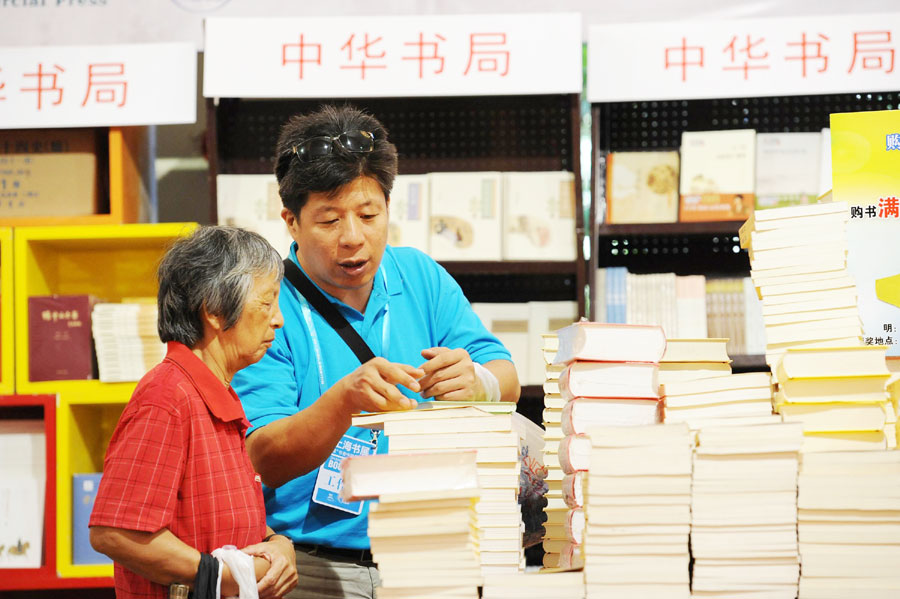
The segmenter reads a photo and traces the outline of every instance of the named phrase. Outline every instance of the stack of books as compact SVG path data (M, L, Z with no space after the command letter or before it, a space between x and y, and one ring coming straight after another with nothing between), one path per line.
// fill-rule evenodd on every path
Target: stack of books
M686 422L692 430L700 430L706 426L728 424L756 424L778 421L778 417L772 415L772 400L773 394L770 374L766 372L749 372L691 380L670 382L660 386L660 392L665 403L666 422Z
M522 515L518 500L521 467L520 454L540 453L540 448L521 450L530 437L527 433L527 419L514 412L515 404L508 402L491 403L479 402L461 406L444 407L445 402L428 402L411 411L382 413L356 416L353 420L354 426L374 428L382 427L388 440L389 454L425 451L433 452L472 448L476 453L480 493L476 507L480 560L485 574L519 572L524 566L522 537L523 527Z
M882 449L896 446L896 414L886 385L891 375L886 366L886 346L858 346L850 347L787 349L776 370L779 386L775 396L776 408L785 422L800 422L804 431L803 451L826 451Z
M691 506L691 543L693 559L692 597L750 596L777 599L793 599L797 594L799 564L796 533L798 453L802 442L802 428L796 424L777 423L765 425L709 427L700 430L694 460Z
M625 325L579 322L557 331L558 347L554 360L557 366L566 366L559 376L559 392L564 406L559 414L562 438L557 448L556 460L560 479L587 470L590 454L590 440L584 435L591 426L633 426L662 422L661 404L658 394L657 376L658 361L665 348L665 337L661 326ZM570 489L568 496L548 498L547 519L548 539L555 539L559 543L545 543L545 550L552 549L558 551L558 557L544 558L547 567L577 567L583 563L579 530L584 520L582 508L577 503L574 491ZM575 479L566 480L567 485L574 485Z
M587 598L630 597L645 599L690 597L689 582L689 538L691 491L691 457L692 445L690 431L683 423L631 427L594 427L589 431L592 447L586 497L587 527L585 533L585 585Z
M861 597L886 599L900 596L900 517L900 451L867 451L863 452L827 452L802 454L798 486L798 527L802 572L800 580L800 597Z
M854 280L847 272L847 225L849 210L846 201L757 210L740 229L741 246L749 250L752 278L762 302L762 310L766 334L766 359L773 373L787 348L851 346L861 345L862 330L857 305L857 292Z
M535 572L526 572L509 575L494 575L485 577L482 593L482 599L546 599L552 597L570 599L582 599L584 595L584 583L582 571L562 571L546 569Z
M166 346L160 341L157 328L157 305L154 297L129 302L115 303L98 303L94 305L91 317L91 328L97 355L99 378L102 382L114 382L137 381L152 368L161 362L165 356Z
M673 338L667 337L666 349L659 362L658 381L660 385L672 382L679 382L715 376L729 375L732 373L731 362L726 346L728 339L722 338Z
M440 598L478 599L478 588L483 582L477 555L477 541L474 531L474 502L479 492L475 451L396 455L373 455L347 458L341 463L344 501L379 500L369 506L369 534L373 559L378 565L381 581L377 594L379 599Z
M545 496L547 503L544 509L547 520L559 521L569 509L563 498L563 474L558 455L559 446L563 436L561 425L562 410L566 402L561 395L559 387L559 377L564 367L554 363L558 347L558 339L556 333L541 334L542 344L541 353L545 366L543 425L545 442L543 459L546 469L546 481L548 489ZM547 568L558 568L563 550L571 541L564 526L555 525L545 521L544 527L543 548L544 552L543 565Z

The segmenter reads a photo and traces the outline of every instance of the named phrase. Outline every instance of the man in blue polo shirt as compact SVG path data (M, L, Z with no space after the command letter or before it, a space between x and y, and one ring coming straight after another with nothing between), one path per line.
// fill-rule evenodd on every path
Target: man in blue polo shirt
M324 106L318 112L292 118L283 129L277 145L276 175L283 204L282 216L294 240L289 257L366 343L376 357L362 361L314 305L284 277L279 300L285 323L263 359L235 375L232 383L252 424L246 445L253 464L262 477L269 525L295 542L299 579L298 587L287 597L374 597L378 576L368 549L366 504L346 504L339 499L339 463L342 456L387 452L387 440L350 425L352 413L410 408L423 399L517 401L520 387L508 350L483 327L454 279L428 256L414 249L387 247L389 196L397 170L397 152L378 119L351 107Z

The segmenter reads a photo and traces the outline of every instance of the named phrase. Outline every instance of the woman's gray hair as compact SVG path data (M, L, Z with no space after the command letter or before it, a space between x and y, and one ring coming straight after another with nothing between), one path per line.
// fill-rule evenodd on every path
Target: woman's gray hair
M226 331L238 321L255 278L275 273L281 279L284 267L278 252L260 235L240 228L220 226L202 226L188 236L177 240L169 249L160 263L157 274L159 284L158 301L158 332L162 342L177 341L193 349L204 335L203 312L224 318Z

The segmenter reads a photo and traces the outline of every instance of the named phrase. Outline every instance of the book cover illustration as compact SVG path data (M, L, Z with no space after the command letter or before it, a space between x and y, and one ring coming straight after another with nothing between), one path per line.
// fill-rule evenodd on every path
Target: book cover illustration
M746 220L754 210L755 200L755 158L756 130L737 130L694 132L684 132L682 136L679 220L688 222L730 220Z

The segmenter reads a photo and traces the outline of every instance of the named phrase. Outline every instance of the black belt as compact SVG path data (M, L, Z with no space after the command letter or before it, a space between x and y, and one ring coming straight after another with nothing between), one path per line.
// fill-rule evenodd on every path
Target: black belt
M338 548L322 545L299 543L294 542L295 549L296 549L312 556L316 556L336 561L352 562L362 565L374 565L370 549L358 549Z

